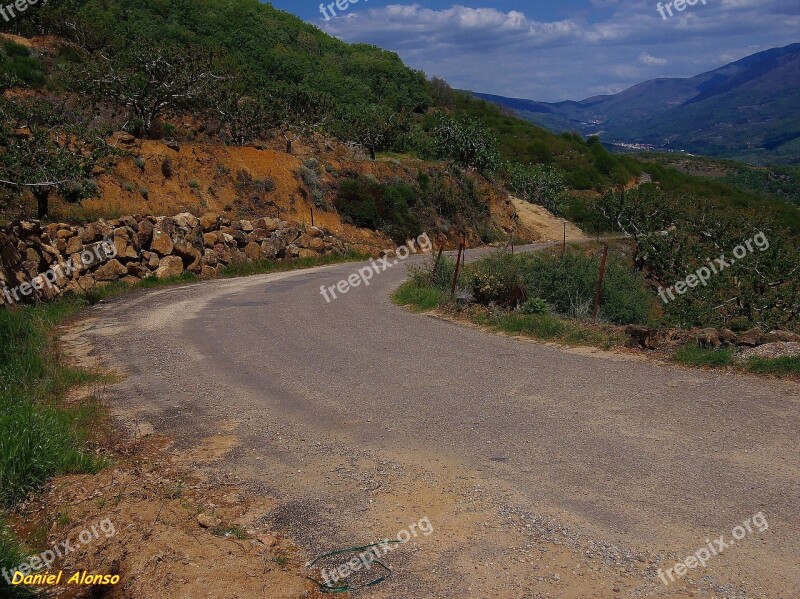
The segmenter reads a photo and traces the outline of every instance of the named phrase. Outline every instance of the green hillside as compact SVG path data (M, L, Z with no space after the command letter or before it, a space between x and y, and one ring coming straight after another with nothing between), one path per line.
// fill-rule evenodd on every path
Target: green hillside
M423 73L407 68L396 54L370 45L343 43L290 14L254 0L65 0L38 6L4 28L22 36L53 35L68 42L50 52L36 53L12 42L0 47L0 88L29 87L42 90L44 104L35 105L4 101L5 135L11 135L15 119L28 111L45 132L59 120L85 142L80 164L64 165L63 148L34 149L52 160L62 178L79 178L92 171L93 158L99 151L90 132L124 128L141 137L181 136L173 124L184 114L202 123L198 130L210 141L242 145L282 133L291 152L291 141L316 131L362 146L371 153L386 152L451 163L455 168L477 171L533 201L541 201L558 212L565 203L541 198L542 190L558 190L560 180L573 193L566 214L580 222L586 215L586 203L592 195L631 185L646 170L666 189L711 198L726 207L767 208L796 231L800 230L796 210L779 201L789 198L754 180L747 187L730 180L697 176L627 155L610 154L596 136L585 139L575 133L553 134L494 104L453 90L442 80L427 81ZM67 92L75 91L84 102L68 109L50 109ZM66 191L79 201L93 186L80 180ZM21 169L29 157L23 153L14 157Z

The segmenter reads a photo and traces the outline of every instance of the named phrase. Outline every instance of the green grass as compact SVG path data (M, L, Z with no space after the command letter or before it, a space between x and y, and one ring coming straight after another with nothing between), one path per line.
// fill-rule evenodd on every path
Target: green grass
M88 372L64 366L59 360L51 334L53 327L76 313L87 302L76 297L47 305L0 310L0 567L10 568L20 563L23 552L19 544L3 521L3 509L11 507L54 475L65 473L92 472L103 467L104 462L85 450L84 444L101 411L98 402L90 401L68 408L60 405L60 400L67 389L74 385L92 382L100 378Z
M50 477L58 473L92 471L103 465L96 458L80 449L99 410L95 402L67 409L59 405L59 400L69 387L98 380L99 377L88 372L67 367L60 363L50 332L53 327L78 311L86 302L75 298L47 305L0 311L0 504L7 507L15 503Z
M541 340L555 341L570 345L600 347L607 349L620 344L624 341L621 336L598 329L586 324L547 314L529 315L510 313L501 315L490 321L490 326L497 331L512 334L517 334Z
M438 307L443 298L443 294L439 289L431 287L421 287L411 282L407 282L400 287L392 297L393 301L398 305L410 307L414 311L419 312L432 310Z
M694 344L690 344L679 349L675 354L674 359L679 363L692 366L703 366L718 367L729 366L733 364L733 350L729 349L714 349L704 348Z
M675 361L682 364L692 366L721 368L732 366L739 370L761 375L774 375L780 377L785 376L800 375L800 357L793 357L787 356L776 358L752 358L744 363L735 363L734 358L734 351L730 348L716 349L704 348L694 344L689 344L679 349L674 356Z
M586 346L608 348L624 343L624 336L603 329L595 325L548 314L525 315L513 312L498 313L488 317L485 312L467 310L460 313L474 323L502 333L521 335L545 341L553 341L573 346ZM449 300L449 294L434 286L427 285L418 280L411 280L406 282L393 294L392 299L396 304L409 307L412 311L427 311L446 306Z
M796 375L800 376L800 357L784 356L777 358L751 358L745 365L745 370L758 374L771 374L781 376L792 375Z

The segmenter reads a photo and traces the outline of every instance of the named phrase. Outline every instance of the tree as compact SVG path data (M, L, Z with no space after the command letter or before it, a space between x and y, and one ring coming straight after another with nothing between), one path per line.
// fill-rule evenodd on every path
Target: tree
M467 116L452 117L440 113L437 117L434 129L434 134L439 156L447 158L464 168L473 168L484 174L491 174L498 170L500 163L500 156L497 146L497 139L488 127L482 123L479 119Z
M451 86L442 77L434 77L427 82L427 89L434 106L443 107L452 107L455 103L455 93Z
M540 205L556 215L562 215L566 207L567 189L563 175L556 169L544 166L528 166L514 163L507 166L507 176L509 188L523 199L529 202Z
M340 116L337 135L342 139L355 142L367 149L372 160L376 160L376 152L389 148L396 140L400 134L406 127L407 123L404 115L386 106L371 104L363 104L346 108Z
M721 207L709 199L664 193L651 184L631 191L608 193L597 202L597 207L607 222L634 237L634 262L657 288L669 288L702 269L709 275L704 282L666 304L664 310L668 319L682 326L732 326L734 322L745 320L745 326L759 325L767 329L778 328L800 330L800 252L791 234L773 221L769 215ZM745 251L734 259L736 248Z
M207 101L207 111L210 117L218 120L226 131L226 142L241 146L271 134L276 125L276 121L271 98L263 89L257 89L249 93L239 83L227 81L216 87L210 95Z
M79 120L69 108L63 105L39 100L22 103L0 100L0 172L0 184L17 189L29 189L37 201L37 214L40 219L48 215L50 194L54 190L60 190L68 199L77 201L86 197L93 187L86 183L91 177L92 169L100 159L109 153L107 144Z
M143 39L130 40L128 48L112 54L99 52L88 62L88 66L73 75L73 82L76 89L85 93L95 101L123 108L134 121L135 127L146 136L150 136L158 118L170 110L185 108L197 108L196 103L205 99L211 82L220 79L213 74L211 57L200 48L169 46Z
M286 152L291 155L294 141L323 126L333 111L334 102L328 95L306 88L295 86L283 86L275 89L270 94L274 119L286 144Z

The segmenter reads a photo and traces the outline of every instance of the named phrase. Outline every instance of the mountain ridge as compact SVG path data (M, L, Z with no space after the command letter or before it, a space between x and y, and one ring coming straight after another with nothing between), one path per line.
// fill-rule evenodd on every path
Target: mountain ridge
M676 150L755 162L795 163L800 159L800 49L800 43L759 52L713 70L685 78L660 78L644 81L617 94L593 96L579 101L543 102L476 92L477 97L511 108L529 121L556 131L577 131L583 135L600 134L609 144L639 144L653 149Z

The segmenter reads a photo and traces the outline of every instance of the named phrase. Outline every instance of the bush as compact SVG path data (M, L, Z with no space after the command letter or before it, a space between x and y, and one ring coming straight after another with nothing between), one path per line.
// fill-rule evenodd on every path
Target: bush
M566 185L562 174L555 169L549 167L535 166L525 166L517 164L510 164L507 168L508 187L523 199L529 202L542 206L554 214L560 216L564 214L567 203Z
M545 314L549 313L550 310L548 304L540 298L533 297L526 300L520 307L519 311L524 314L528 315Z
M520 262L517 257L509 253L501 252L485 257L469 268L466 275L471 287L475 301L483 305L489 305L493 304L508 308L515 308L526 301L527 295L525 283L520 271Z
M161 170L164 177L168 179L172 177L173 172L172 161L170 157L165 157L162 162L161 166Z
M414 187L398 181L391 184L383 184L365 177L345 180L340 183L335 202L336 207L343 216L356 226L384 231L395 241L401 243L422 233L422 227L412 208L416 201L418 194Z
M522 271L529 295L543 299L559 313L567 315L579 315L586 312L585 305L593 303L600 267L600 256L589 257L575 252L568 252L563 257L540 253L521 255ZM607 265L600 305L600 314L604 319L617 324L646 324L653 314L655 300L647 291L644 278L638 273L621 257L610 253Z
M512 255L508 253L492 254L467 267L466 277L474 294L475 301L484 305L494 304L509 308L525 305L529 298L534 298L526 309L541 309L549 305L559 314L576 318L590 317L600 266L599 256L589 257L580 253L568 252L564 257L541 253ZM644 324L650 321L655 301L647 291L644 279L622 258L611 254L608 261L600 305L600 317L615 324Z
M46 81L46 75L41 63L36 58L32 57L29 49L12 41L0 42L0 92L11 86L42 87Z
M412 283L419 288L431 286L437 289L450 291L455 270L455 261L448 256L442 255L437 266L435 256L431 255L425 259L421 265L409 267L410 278Z

